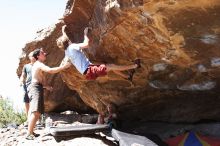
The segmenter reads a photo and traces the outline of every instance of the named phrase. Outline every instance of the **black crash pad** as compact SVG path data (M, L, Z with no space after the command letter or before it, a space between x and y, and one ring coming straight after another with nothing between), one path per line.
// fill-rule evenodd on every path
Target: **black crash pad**
M56 137L63 136L61 137L70 136L78 136L82 135L93 134L97 132L101 132L109 130L109 126L107 125L97 125L93 124L95 125L79 125L75 126L59 127L51 127L49 130L50 134L51 134Z
M143 136L136 135L123 132L113 129L112 130L112 137L118 141L120 146L157 146L159 145L155 143L151 140Z

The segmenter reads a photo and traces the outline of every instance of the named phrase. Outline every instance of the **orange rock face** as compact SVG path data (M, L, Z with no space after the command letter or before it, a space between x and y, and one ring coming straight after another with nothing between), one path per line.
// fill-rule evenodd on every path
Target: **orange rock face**
M116 106L121 119L131 120L154 120L174 122L186 121L191 122L198 121L203 119L218 120L220 112L219 107L220 100L218 91L219 87L220 45L220 4L219 0L156 0L74 0L69 0L66 9L64 16L64 21L67 26L69 36L72 42L79 42L83 41L83 31L86 26L92 27L91 36L91 46L84 51L88 58L94 63L103 63L123 65L131 64L137 58L141 58L141 68L137 69L131 82L110 71L107 76L101 77L94 81L88 81L73 67L61 73L62 81L59 75L47 75L49 83L57 87L53 94L48 94L48 104L45 106L50 110L59 110L60 100L69 106L67 107L72 109L77 102L68 102L74 98L65 98L79 95L86 105L76 107L80 110L88 111L87 105L100 113L106 113L106 106L110 103ZM37 47L44 47L46 51L50 53L46 63L50 66L57 66L62 60L65 53L57 48L56 44L56 40L61 34L62 21L53 28L46 31L39 32L40 35L23 49L26 53ZM18 70L18 74L21 72L21 68L28 58L21 58ZM125 70L124 74L129 74Z

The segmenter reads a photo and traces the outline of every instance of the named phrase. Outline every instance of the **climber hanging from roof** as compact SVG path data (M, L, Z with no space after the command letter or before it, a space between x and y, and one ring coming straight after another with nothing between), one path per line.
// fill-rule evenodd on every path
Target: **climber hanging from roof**
M107 72L112 71L126 79L132 81L133 75L135 71L136 68L140 68L140 59L135 59L134 64L128 65L124 65L106 64L102 64L96 65L92 64L89 60L85 55L82 50L89 47L89 39L88 34L89 28L85 28L84 33L84 41L81 43L72 43L69 39L66 33L66 26L65 24L62 28L62 35L61 37L57 39L57 46L62 49L65 50L65 56L64 61L70 60L77 70L89 80L94 80L98 77L103 76L107 74ZM100 116L97 122L97 124L103 124L103 122L99 122L104 120L104 116L100 114ZM129 75L123 73L120 71L124 71L126 70L130 70Z
M96 65L92 64L89 60L85 55L82 50L82 49L90 47L89 46L89 39L88 35L89 27L85 28L84 33L84 41L81 43L72 43L69 39L66 33L66 26L65 24L62 28L62 35L61 37L57 39L57 46L60 48L65 50L65 56L64 60L66 60L70 59L71 62L82 75L85 75L86 79L90 80L94 80L98 77L103 76L107 74L107 72L112 71L126 79L132 81L132 78L135 71L134 69L139 68L140 66L140 59L136 59L134 62L134 64L128 65L124 65L106 64L102 64ZM126 70L130 70L129 75L123 73L120 71L124 71Z

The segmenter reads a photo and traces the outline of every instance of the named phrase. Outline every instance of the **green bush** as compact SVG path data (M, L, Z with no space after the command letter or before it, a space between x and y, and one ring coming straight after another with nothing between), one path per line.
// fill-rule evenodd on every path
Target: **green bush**
M26 117L24 112L20 113L14 111L12 102L7 99L0 98L0 127L7 126L7 125L12 123L17 124L19 125L25 121L26 121Z

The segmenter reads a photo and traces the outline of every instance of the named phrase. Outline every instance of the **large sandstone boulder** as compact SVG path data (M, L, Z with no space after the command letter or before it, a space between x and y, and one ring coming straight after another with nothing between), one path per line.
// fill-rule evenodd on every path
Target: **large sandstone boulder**
M219 120L220 109L219 108L220 99L219 92L219 81L220 51L218 50L220 46L220 4L219 0L183 0L179 1L175 0L87 0L69 0L66 9L63 20L67 26L68 31L68 35L73 42L81 42L83 39L83 29L87 26L92 27L92 46L84 51L93 63L112 63L120 65L130 64L137 58L141 59L142 67L137 69L132 82L129 81L111 72L107 76L99 78L94 81L88 81L73 67L61 73L62 80L66 83L61 82L60 75L47 75L49 82L57 88L52 94L47 94L54 100L48 100L46 107L50 110L58 110L55 105L59 105L60 100L70 108L75 107L76 102L68 102L74 98L65 98L70 96L79 97L89 106L100 113L105 113L107 104L111 103L117 107L118 113L122 120L127 120L130 122L139 120L144 121L152 120L174 122L193 122L205 119L212 120ZM61 34L61 27L64 23L60 22L54 28L49 30L45 29L40 32L38 38L32 42L27 44L23 50L27 53L37 47L44 47L49 54L47 62L48 66L57 66L62 60L64 54L56 45L55 41ZM18 75L21 71L21 68L27 59L27 58L21 58L18 70ZM87 109L87 106L80 106L79 109Z

